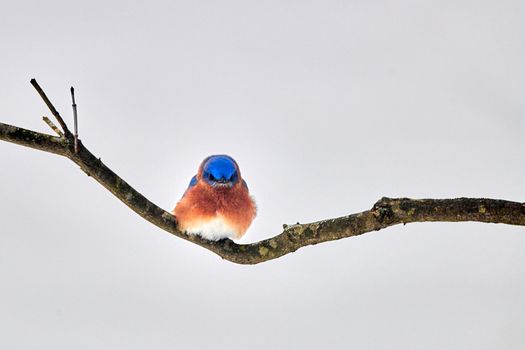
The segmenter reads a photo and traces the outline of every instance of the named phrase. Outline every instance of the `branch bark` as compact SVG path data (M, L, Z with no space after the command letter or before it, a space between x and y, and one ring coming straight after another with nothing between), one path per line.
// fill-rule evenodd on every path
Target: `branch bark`
M473 221L489 223L498 223L525 226L525 204L504 200L479 198L433 199L383 198L376 202L372 209L342 217L304 224L284 225L284 231L271 238L251 244L237 244L227 238L216 242L205 240L198 236L186 234L178 229L176 219L173 215L157 206L137 191L105 165L100 159L96 157L78 139L78 153L74 148L74 138L63 121L36 82L32 79L32 83L46 103L61 125L65 135L57 137L5 124L0 122L0 140L63 156L74 162L89 176L97 181L131 209L148 221L173 235L192 242L213 252L225 259L238 264L255 264L278 258L306 246L363 234L399 224L430 221L453 222Z

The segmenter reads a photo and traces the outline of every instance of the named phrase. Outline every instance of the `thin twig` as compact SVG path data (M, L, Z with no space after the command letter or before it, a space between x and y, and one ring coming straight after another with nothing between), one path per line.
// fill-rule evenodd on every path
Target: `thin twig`
M45 116L43 116L43 119L46 124L56 133L59 135L57 136L63 137L64 135L60 129L48 118Z
M74 117L74 147L75 153L78 153L78 127L77 110L77 106L75 102L74 88L72 87L70 88L72 100L73 115Z
M50 101L44 92L35 79L31 79L31 83L45 103L62 128L63 132L68 138L71 134L66 124L62 118L59 113Z

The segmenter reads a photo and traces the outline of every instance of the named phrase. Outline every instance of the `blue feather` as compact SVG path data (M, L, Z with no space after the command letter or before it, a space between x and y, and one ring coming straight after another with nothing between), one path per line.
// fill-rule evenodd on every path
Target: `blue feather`
M194 175L190 181L188 188L188 189L196 185L197 183L197 177L195 174L195 177Z

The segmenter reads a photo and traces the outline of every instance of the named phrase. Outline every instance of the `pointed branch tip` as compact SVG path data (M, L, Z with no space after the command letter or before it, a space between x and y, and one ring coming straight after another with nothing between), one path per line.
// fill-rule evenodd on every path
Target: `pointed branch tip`
M34 78L30 80L30 81L33 86L47 106L53 115L60 125L63 131L66 136L70 136L71 134L66 124L60 115L43 90L39 85L35 79Z
M58 136L62 137L65 135L60 130L50 119L45 116L43 116L43 119L46 124L56 133L58 134Z
M78 125L77 110L77 106L75 100L74 89L72 85L70 89L71 93L72 103L74 122L74 147L75 153L78 153Z

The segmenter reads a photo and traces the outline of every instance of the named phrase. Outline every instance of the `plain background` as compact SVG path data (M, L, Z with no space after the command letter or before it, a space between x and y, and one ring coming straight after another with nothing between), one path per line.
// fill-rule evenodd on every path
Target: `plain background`
M279 233L283 223L310 222L369 209L380 196L397 196L441 198L467 196L525 201L525 2L521 0L475 1L141 1L3 1L0 6L0 121L48 133L40 117L50 114L28 81L35 77L67 120L72 123L69 86L76 86L81 138L87 147L143 194L167 210L174 208L201 160L209 154L226 153L237 159L259 207L259 214L243 242L257 241ZM525 230L521 227L474 223L429 223L400 226L353 238L305 248L277 260L254 266L241 266L224 261L208 251L163 232L136 215L67 159L2 142L0 148L0 349L348 349L522 349L525 341Z

